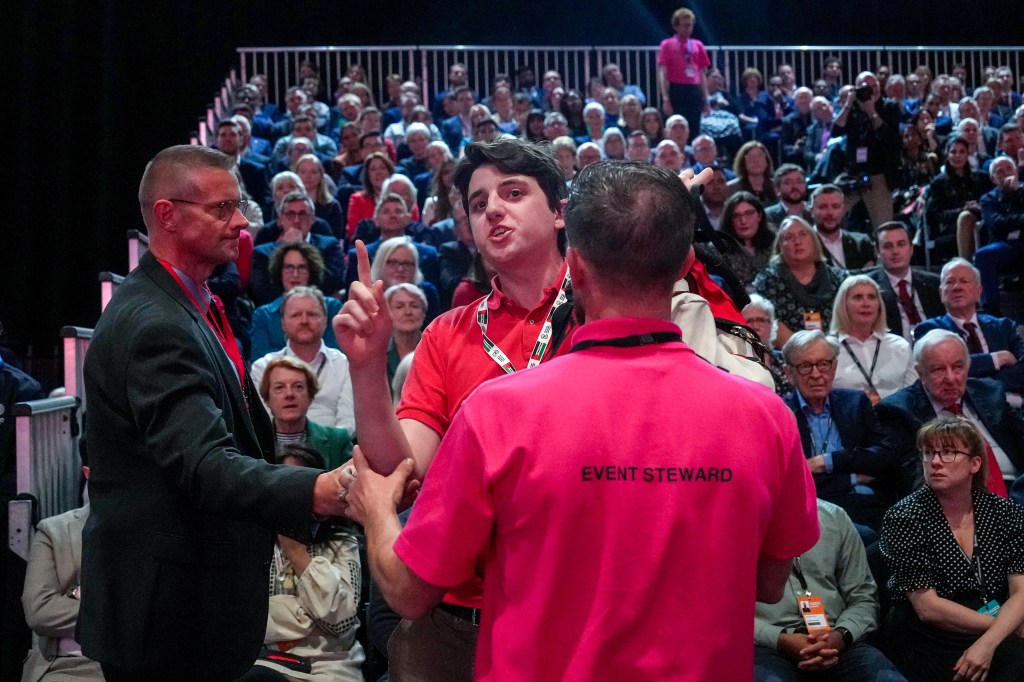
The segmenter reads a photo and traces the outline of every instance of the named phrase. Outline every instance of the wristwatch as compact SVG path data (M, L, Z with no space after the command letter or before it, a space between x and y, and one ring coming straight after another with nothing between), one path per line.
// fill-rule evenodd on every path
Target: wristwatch
M854 639L852 633L846 628L841 626L835 628L835 631L839 633L842 637L844 642L844 647L848 649L853 645Z

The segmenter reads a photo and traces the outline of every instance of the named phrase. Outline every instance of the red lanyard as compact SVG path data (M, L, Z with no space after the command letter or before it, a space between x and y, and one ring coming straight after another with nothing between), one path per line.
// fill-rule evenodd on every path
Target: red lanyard
M210 292L211 304L208 311L206 311L190 290L174 267L168 262L158 259L160 263L174 279L198 311L201 317L220 342L234 367L243 392L243 396L248 407L248 396L246 396L244 377L245 373L244 363L234 335L226 316L220 298ZM213 313L214 319L207 315L207 312Z

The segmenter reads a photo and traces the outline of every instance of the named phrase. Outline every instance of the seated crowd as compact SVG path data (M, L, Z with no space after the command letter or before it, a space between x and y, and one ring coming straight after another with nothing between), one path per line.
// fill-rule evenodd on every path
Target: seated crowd
M490 292L494 269L479 255L453 173L466 145L512 135L548 147L569 187L581 168L603 159L656 164L676 172L712 170L699 198L710 226L698 235L697 257L722 299L707 298L746 322L798 426L819 499L820 541L796 563L782 602L758 605L755 620L755 680L798 680L802 672L844 671L847 680L953 680L954 666L985 665L991 680L1013 679L1024 656L1024 506L1024 459L1024 346L1019 321L1000 316L1001 296L1024 278L1021 235L1024 225L1024 113L1008 67L991 68L974 84L960 65L935 78L925 65L903 76L883 66L847 82L835 58L812 83L800 84L786 63L766 79L756 68L745 69L738 92L728 92L719 69L707 69L708 107L697 122L677 113L667 117L611 63L585 91L564 85L557 71L544 72L539 88L531 68L495 75L486 94L473 90L464 64L451 65L445 90L423 103L421 85L392 74L378 105L359 66L351 67L329 101L314 65L305 63L281 106L267 101L268 79L258 74L237 89L231 117L217 124L216 147L234 158L250 224L249 247L213 279L274 429L281 463L333 469L352 456L356 419L349 365L330 324L359 273L356 239L365 243L373 281L382 280L394 330L387 352L388 382L395 380L395 401L426 324L451 308L475 303ZM380 631L356 641L367 569L360 566L358 529L343 525L327 542L307 547L280 535L272 568L270 619L261 666L287 679L358 679ZM43 639L29 661L37 671L71 669L64 657L82 657L73 636L78 567L54 568L55 529L38 532L24 598L29 621ZM64 617L47 624L45 602L60 602ZM86 664L81 679L100 679Z

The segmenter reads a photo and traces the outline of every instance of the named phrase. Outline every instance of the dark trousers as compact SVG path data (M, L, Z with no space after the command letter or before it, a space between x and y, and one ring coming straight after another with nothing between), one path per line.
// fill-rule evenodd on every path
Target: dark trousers
M841 653L837 664L831 668L820 672L804 672L799 670L796 663L776 650L759 645L755 646L754 682L800 682L804 681L867 682L907 682L904 678L882 652L872 646L862 642L857 642L847 650Z
M702 86L694 85L669 83L669 97L673 112L685 117L689 125L691 142L700 134L701 118L704 105L704 96Z

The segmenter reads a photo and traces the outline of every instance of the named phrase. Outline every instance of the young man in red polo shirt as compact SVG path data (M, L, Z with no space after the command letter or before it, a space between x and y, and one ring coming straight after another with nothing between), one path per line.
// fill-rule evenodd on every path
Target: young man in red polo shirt
M395 509L414 461L408 459L388 479L372 471L360 453L347 513L366 527L371 569L387 601L410 619L425 616L450 588L485 574L476 674L477 680L708 679L741 680L753 674L753 652L735 645L750 638L755 599L779 601L794 557L812 547L818 536L814 489L794 423L781 400L769 389L723 372L694 354L671 319L673 288L692 242L694 207L674 173L655 166L601 162L580 173L565 211L577 310L587 322L576 330L569 353L532 371L482 385L465 401L445 435L407 526L402 531Z
M559 165L545 149L517 139L506 138L488 144L470 143L456 171L455 183L463 195L476 245L486 262L496 271L492 293L477 304L454 309L436 319L423 333L395 416L386 376L386 349L392 333L381 282L371 283L364 247L357 243L361 277L350 287L350 299L334 322L340 344L349 359L361 447L375 470L386 474L410 456L416 463L414 478L422 480L453 417L469 394L485 381L530 368L565 351L573 322L566 297L570 277L563 257L565 244L562 205L567 192ZM415 671L420 679L456 680L470 679L482 590L479 579L450 591L434 618L403 622L388 646L392 672Z

